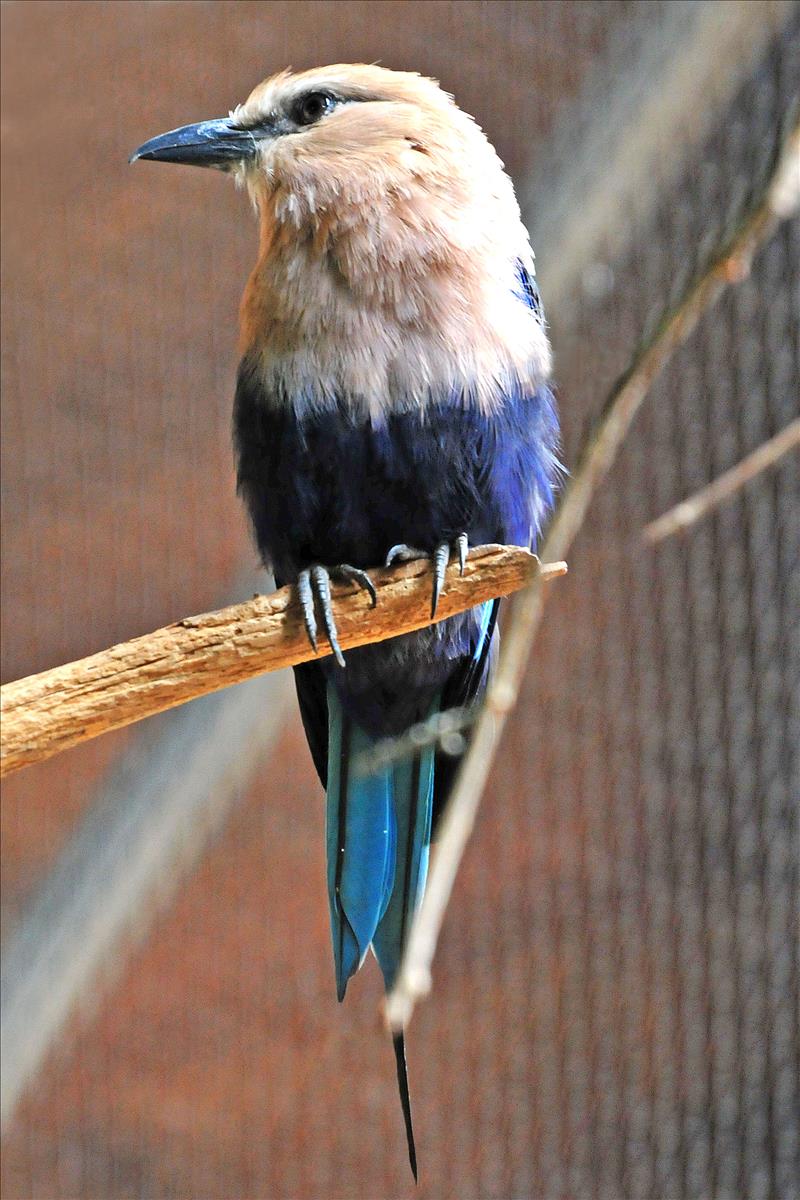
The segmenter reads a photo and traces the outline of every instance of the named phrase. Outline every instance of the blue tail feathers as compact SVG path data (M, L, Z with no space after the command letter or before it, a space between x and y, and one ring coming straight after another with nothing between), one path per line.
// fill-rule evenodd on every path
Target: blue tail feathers
M344 710L333 685L328 685L328 698L327 877L338 998L343 998L348 980L358 969L372 943L388 989L395 978L413 912L424 887L427 870L433 787L433 750L425 751L413 759L366 774L357 773L352 767L357 757L369 751L377 740L363 731Z
M377 739L366 734L346 712L332 684L327 689L329 737L327 787L327 819L328 889L338 998L342 1001L349 978L357 971L371 944L389 990L398 971L414 911L423 891L427 872L433 800L434 749L428 749L403 762L364 775L353 769L357 756L369 751ZM394 1037L397 1076L412 1173L417 1180L417 1164L403 1035Z
M395 980L415 909L423 893L427 874L431 827L434 772L434 750L429 749L395 765L392 771L392 788L396 846L394 884L389 902L373 937L373 948L384 977L387 990L391 988Z
M357 775L351 766L358 756L368 750L373 742L344 711L333 686L328 685L329 748L327 802L327 876L338 999L343 1000L348 980L361 965L392 893L395 869L395 821L392 802L391 772L382 771L369 775Z
M415 909L423 893L427 873L433 803L435 751L430 747L399 763L365 774L353 769L356 759L369 752L378 739L364 730L345 709L334 685L327 683L328 732L327 799L327 878L338 998L343 998L349 978L358 970L371 944L389 990L395 981ZM472 655L472 668L485 661L487 644L493 634L496 603L488 602L479 609L479 623Z
M400 762L366 774L355 770L356 759L368 753L379 739L365 731L344 707L334 684L327 684L328 734L327 781L327 880L338 999L342 1000L350 977L357 971L371 945L389 991L395 982L415 911L424 890L428 866L434 794L435 747L427 748ZM470 703L475 689L470 686L473 675L483 677L489 642L493 636L497 602L487 602L480 610L476 635L466 667L464 693ZM412 1173L417 1180L417 1164L403 1035L393 1038L397 1075ZM454 702L446 698L444 703L465 703L460 694ZM442 702L441 694L431 709L437 710Z

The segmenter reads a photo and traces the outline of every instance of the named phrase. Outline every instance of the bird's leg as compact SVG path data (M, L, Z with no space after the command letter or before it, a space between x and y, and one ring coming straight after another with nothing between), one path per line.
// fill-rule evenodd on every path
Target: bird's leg
M373 608L377 602L377 595L374 585L366 572L349 564L341 564L328 568L320 564L314 564L299 573L297 583L300 602L307 635L314 652L318 650L315 604L319 606L323 624L334 655L340 667L345 667L345 661L340 647L332 605L330 586L330 578L339 578L354 582L369 593Z
M385 559L385 565L389 566L396 562L411 561L421 559L432 559L434 567L434 577L432 598L431 619L435 617L439 599L444 586L446 569L450 560L451 546L447 541L438 544L432 554L402 543L392 546ZM460 574L464 574L469 545L467 533L461 533L455 539L453 547L458 555Z

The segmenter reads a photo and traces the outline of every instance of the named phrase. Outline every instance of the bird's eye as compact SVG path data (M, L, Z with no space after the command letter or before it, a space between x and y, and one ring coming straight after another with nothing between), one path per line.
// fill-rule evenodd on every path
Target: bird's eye
M312 125L335 107L336 101L332 96L324 92L311 92L299 98L294 107L293 117L298 125L305 126Z

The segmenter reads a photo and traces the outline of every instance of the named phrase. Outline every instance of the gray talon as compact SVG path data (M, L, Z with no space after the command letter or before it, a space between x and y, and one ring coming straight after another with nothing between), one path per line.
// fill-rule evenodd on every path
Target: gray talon
M450 551L448 543L443 543L437 546L433 556L434 574L434 580L431 613L431 619L435 617L439 599L444 583L446 569L449 561Z
M460 575L464 575L465 568L468 551L468 537L466 533L462 533L457 537L456 542L460 568Z
M298 592L306 631L313 650L317 653L317 625L314 610L314 603L310 570L306 569L300 572L297 582Z
M424 551L402 543L393 545L386 556L385 563L387 567L398 561L410 561L418 559L432 559L434 570L434 578L432 598L431 619L435 618L439 599L444 587L446 570L450 559L450 545L446 542L438 545L432 555ZM461 575L464 575L469 548L469 541L467 533L460 533L452 543L457 553Z
M421 559L427 559L429 556L426 551L407 545L402 542L391 547L386 556L385 563L387 567L398 561L403 562L413 561Z
M330 577L340 577L354 582L370 594L372 607L377 605L377 592L367 572L347 564L342 564L329 569L320 564L314 564L299 573L297 581L298 593L307 634L313 650L318 653L317 623L314 603L318 604L324 627L333 653L340 667L345 668L345 660L339 643L331 596Z
M320 565L315 565L310 568L311 576L319 602L324 626L335 658L340 667L345 667L345 661L338 640L335 619L333 614L330 589L330 576L328 570Z
M348 564L342 564L333 569L332 573L336 576L354 582L360 587L369 593L371 600L371 607L376 607L377 603L377 593L373 583L366 571L352 566Z

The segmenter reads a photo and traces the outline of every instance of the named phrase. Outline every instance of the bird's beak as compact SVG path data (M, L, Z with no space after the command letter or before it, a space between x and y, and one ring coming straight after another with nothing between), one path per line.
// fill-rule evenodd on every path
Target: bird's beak
M130 163L142 159L225 169L229 169L237 164L255 157L258 143L252 132L238 128L227 118L220 118L181 127L151 139L139 147L129 159Z

